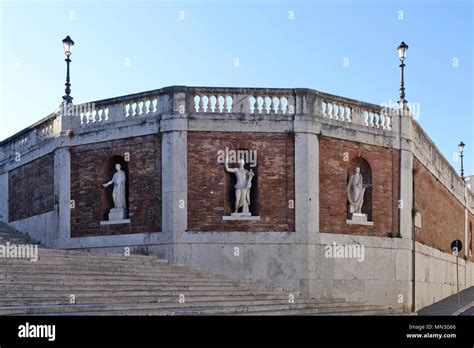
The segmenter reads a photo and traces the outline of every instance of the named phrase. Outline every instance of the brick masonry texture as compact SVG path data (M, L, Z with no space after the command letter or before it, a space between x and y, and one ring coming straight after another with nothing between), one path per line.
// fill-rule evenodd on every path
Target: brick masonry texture
M399 174L399 150L375 146L321 136L320 142L320 232L377 236L386 237L390 233L398 235L398 196ZM372 201L370 214L374 223L374 226L368 226L347 224L347 187L349 174L353 173L355 166L361 162L362 157L370 166L372 188L365 191L364 205L370 205L369 195L371 190ZM364 177L364 184L370 182L367 173Z
M14 221L40 214L45 213L54 209L54 155L51 153L19 167L9 172L9 193L9 221Z
M291 134L281 133L255 133L251 134L236 132L188 132L188 231L295 231L295 211L289 207L289 200L294 200L294 138ZM225 172L224 163L218 163L218 150L224 150L227 146L231 150L245 149L250 150L257 150L257 166L252 168L246 165L246 169L252 169L256 174L252 182L251 197L251 207L252 215L260 215L260 221L223 221L223 215L230 215L234 207L234 194L235 174ZM230 167L236 167L236 164L229 164Z
M71 147L71 197L75 202L75 208L71 210L71 237L98 236L120 234L150 232L159 232L161 228L161 138L157 135L144 136ZM115 171L114 166L118 155L124 157L125 153L130 153L130 161L123 163L128 170L127 174L130 224L100 225L100 221L107 219L108 210L113 206L111 198L112 185L106 189L101 186L110 180Z
M460 239L463 244L463 249L459 255L463 257L466 249L464 225L465 215L463 206L416 158L414 161L414 192L415 202L414 207L421 215L421 228L415 228L415 239L419 242L445 252L451 253L450 245L453 240Z

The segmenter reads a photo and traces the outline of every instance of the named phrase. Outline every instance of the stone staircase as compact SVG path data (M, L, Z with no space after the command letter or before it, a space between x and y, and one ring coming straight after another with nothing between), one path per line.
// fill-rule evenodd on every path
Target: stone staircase
M102 254L83 251L57 250L47 249L39 246L37 262L15 258L0 258L0 315L342 315L399 314L399 310L336 299L314 299L280 289L273 289L262 285L215 275L172 264L155 257L138 255L124 256L117 254ZM0 245L33 243L30 239L0 222ZM289 294L293 294L294 302L289 304Z

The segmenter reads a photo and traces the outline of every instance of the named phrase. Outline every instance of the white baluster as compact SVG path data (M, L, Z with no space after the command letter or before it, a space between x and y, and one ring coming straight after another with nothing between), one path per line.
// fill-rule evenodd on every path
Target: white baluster
M343 122L347 121L345 117L345 106L340 105L339 108L339 119Z
M278 102L277 109L277 114L282 114L284 113L283 104L284 97L279 97L277 98Z
M254 99L255 99L254 106L254 113L258 114L259 113L259 109L258 96L255 96Z
M269 110L271 114L276 114L276 105L274 101L274 97L270 97L270 110Z
M223 113L228 113L228 106L227 95L223 95Z
M154 104L157 99L155 98L154 98L150 100L150 111L151 113L155 113L156 111L155 104Z
M262 113L268 113L268 109L267 96L263 96Z
M203 95L199 95L199 102L198 106L199 104L198 112L204 112L204 106Z
M211 96L209 95L208 97L207 95L206 111L207 112L209 113L212 112L211 105Z

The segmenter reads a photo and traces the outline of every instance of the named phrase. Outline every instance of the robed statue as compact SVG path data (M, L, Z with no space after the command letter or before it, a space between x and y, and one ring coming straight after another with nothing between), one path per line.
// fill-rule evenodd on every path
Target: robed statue
M121 169L121 165L117 163L115 166L116 170L111 180L103 185L103 187L107 187L113 183L113 189L112 198L113 196L114 209L126 209L126 202L125 189L126 177L125 172Z
M228 159L227 157L224 164L225 166L225 171L233 173L236 175L237 182L235 186L235 209L234 214L237 214L239 209L242 208L241 214L250 216L249 208L250 204L250 192L252 184L251 184L254 173L251 168L250 170L244 169L245 161L242 159L239 160L239 168L230 168L228 165Z
M365 189L371 186L370 184L364 185L363 181L363 177L360 172L360 168L356 166L354 174L350 176L349 181L347 187L347 194L349 205L349 213L356 213L360 214L361 212L364 201L364 197Z

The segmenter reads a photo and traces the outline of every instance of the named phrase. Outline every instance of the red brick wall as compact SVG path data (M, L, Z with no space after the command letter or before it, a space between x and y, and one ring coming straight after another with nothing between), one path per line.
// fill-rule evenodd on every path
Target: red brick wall
M257 133L249 134L237 132L188 132L188 230L207 231L294 231L295 225L294 209L290 209L288 201L294 199L294 139L291 134L279 133ZM226 146L231 150L247 149L252 150L257 150L257 165L253 170L256 174L252 182L252 191L251 208L258 210L260 221L223 221L222 217L231 213L234 206L233 198L235 175L226 172L222 163L217 163L218 150L225 150ZM231 167L237 166L230 163Z
M387 236L390 231L394 235L398 235L398 203L399 163L399 150L358 143L322 136L320 140L320 147L319 151L320 159L320 232L355 234L377 236ZM347 193L348 173L352 173L354 166L359 157L365 159L371 167L372 179L372 212L373 226L352 225L346 223L347 217ZM368 178L364 177L364 183L368 182ZM366 189L366 198L369 191Z
M417 241L424 244L445 252L451 253L450 245L453 240L460 239L463 243L463 250L460 255L464 257L465 245L465 228L464 224L465 218L463 206L416 158L414 161L414 194L415 200L414 207L421 215L421 224L422 228L415 228L415 237Z
M75 209L71 209L71 236L76 237L148 232L159 232L161 228L161 141L158 135L143 136L71 147L71 197L75 202ZM131 155L128 164L129 212L130 224L100 225L100 221L104 219L103 210L104 196L108 196L111 192L105 193L102 184L110 180L114 170L106 167L112 166L106 162L112 156L116 155L123 156L127 152Z
M44 213L54 209L54 154L51 153L19 167L9 172L9 185L8 189L9 201L9 221L13 221Z

